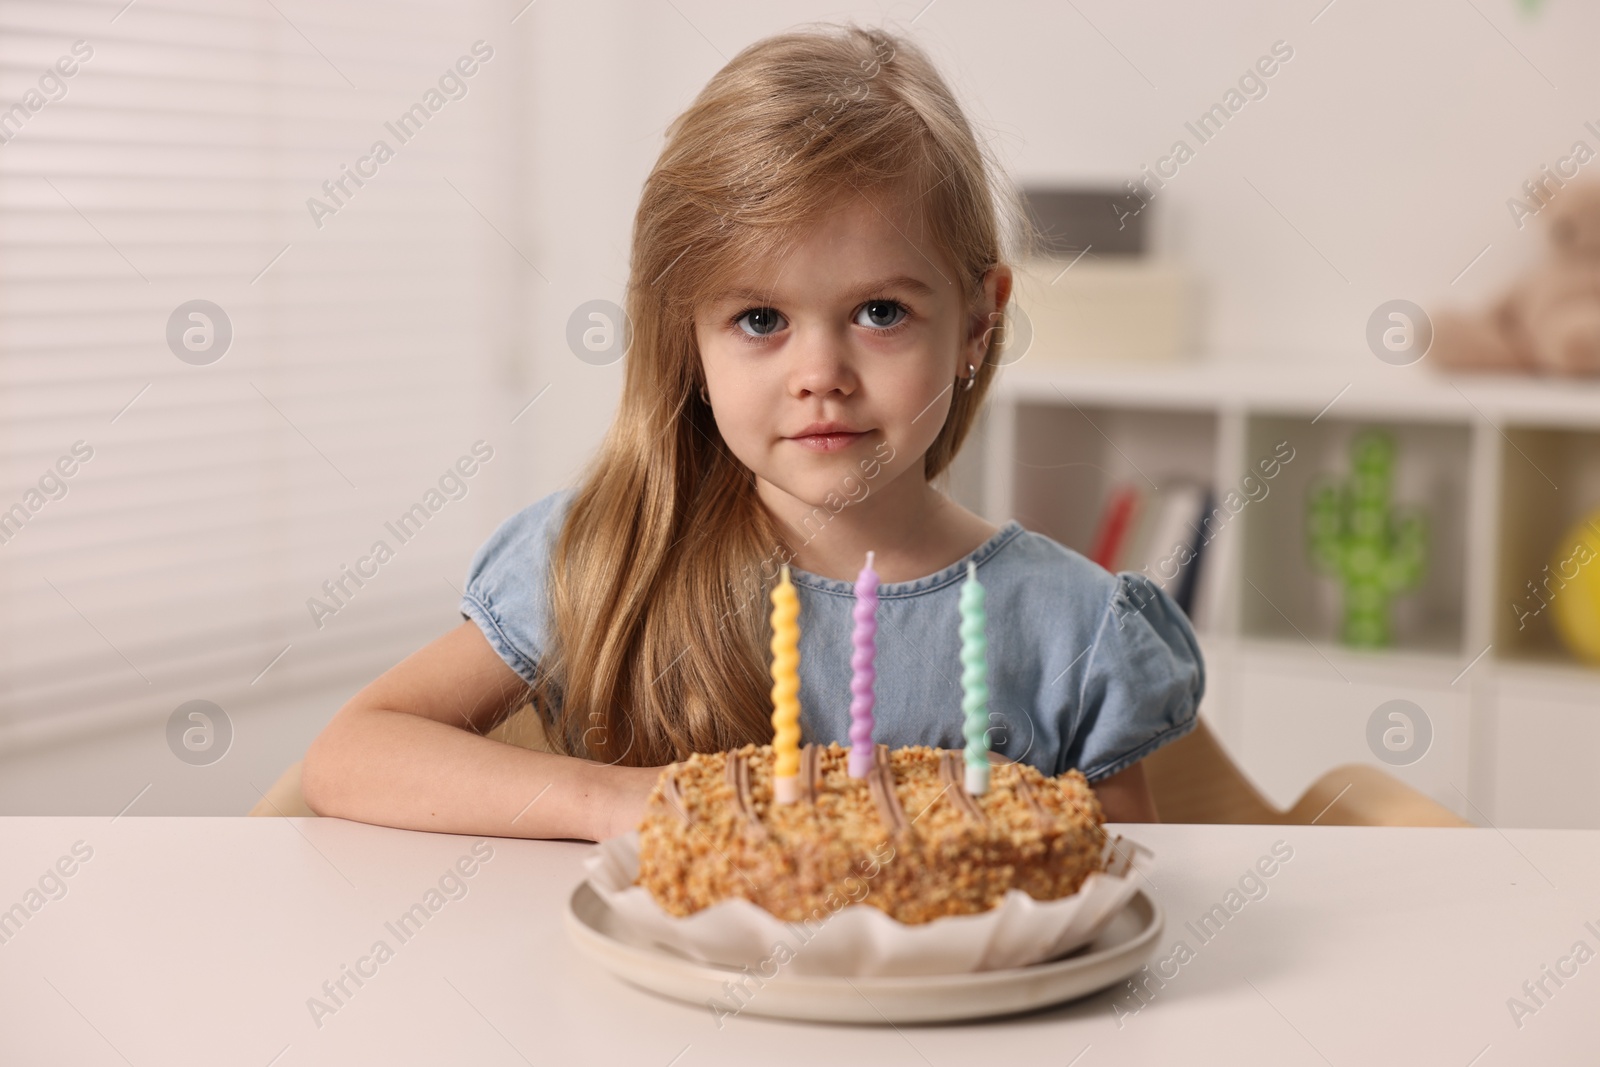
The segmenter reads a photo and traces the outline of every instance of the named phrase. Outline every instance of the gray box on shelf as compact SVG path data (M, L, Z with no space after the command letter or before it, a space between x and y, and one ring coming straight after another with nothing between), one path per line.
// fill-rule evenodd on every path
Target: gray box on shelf
M1029 222L1042 245L1044 254L1052 256L1073 256L1090 247L1101 256L1143 255L1146 250L1146 212L1139 198L1108 187L1025 187L1021 189Z

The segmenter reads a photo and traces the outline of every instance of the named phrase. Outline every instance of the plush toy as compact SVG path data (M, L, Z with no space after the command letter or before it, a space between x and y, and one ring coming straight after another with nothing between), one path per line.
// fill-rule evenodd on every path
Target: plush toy
M1344 588L1342 641L1355 647L1385 647L1392 643L1389 619L1390 601L1398 594L1418 586L1426 568L1428 530L1425 516L1415 508L1395 508L1390 501L1395 445L1389 435L1374 429L1359 433L1351 443L1351 477L1343 483L1326 475L1310 488L1307 521L1307 549L1313 568L1340 581Z
M1428 360L1448 369L1467 371L1510 371L1567 376L1600 375L1600 182L1568 183L1540 210L1553 255L1518 282L1484 314L1443 311L1433 317L1433 337Z

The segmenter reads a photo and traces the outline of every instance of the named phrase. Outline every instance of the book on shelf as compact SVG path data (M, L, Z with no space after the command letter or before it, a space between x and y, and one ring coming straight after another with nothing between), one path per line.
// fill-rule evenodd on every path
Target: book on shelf
M1141 506L1141 489L1128 483L1113 487L1092 544L1088 558L1106 569L1115 572L1118 564L1125 554L1125 544Z
M1191 620L1198 618L1197 600L1202 566L1207 554L1206 547L1209 539L1204 534L1204 521L1214 507L1215 493L1208 487L1201 487L1198 509L1192 512L1189 531L1191 535L1189 546L1192 554L1187 564L1180 569L1175 588L1169 588L1174 600Z
M1157 492L1130 482L1112 488L1092 542L1090 558L1111 572L1132 571L1146 575L1172 597L1191 619L1196 617L1200 570L1207 551L1203 519L1213 508L1214 494L1209 486L1195 481L1175 481Z

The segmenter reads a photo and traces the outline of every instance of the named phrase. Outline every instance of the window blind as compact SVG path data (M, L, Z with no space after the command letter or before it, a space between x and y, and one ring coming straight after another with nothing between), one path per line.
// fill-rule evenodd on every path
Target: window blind
M508 163L518 126L507 13L480 3L371 5L338 0L109 0L101 2L0 2L0 751L122 722L160 721L191 698L231 707L314 686L345 695L454 623L463 565L485 531L481 516L505 514L512 464L501 436L523 397L505 395L513 307L532 270Z

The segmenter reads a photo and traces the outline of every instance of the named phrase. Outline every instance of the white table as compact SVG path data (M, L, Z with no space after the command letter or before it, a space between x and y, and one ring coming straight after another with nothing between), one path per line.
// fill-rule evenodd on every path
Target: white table
M979 1064L1003 1054L1022 1064L1444 1064L1452 1067L1600 1062L1600 957L1561 965L1576 972L1516 1024L1506 1002L1553 967L1581 940L1600 954L1600 832L1183 826L1118 826L1158 853L1151 892L1168 913L1156 960L1183 938L1192 952L1141 1010L1124 987L1036 1014L987 1023L928 1027L832 1027L737 1016L718 1029L711 1011L636 992L571 947L560 924L565 900L581 877L585 844L487 839L493 855L403 943L388 927L472 849L475 839L385 829L330 819L0 817L0 909L19 902L81 840L93 855L62 880L67 894L46 902L0 946L0 1064L146 1065L617 1064ZM1184 927L1224 896L1281 839L1294 853L1206 944ZM384 939L393 957L364 965L371 975L317 1025L306 1002Z

